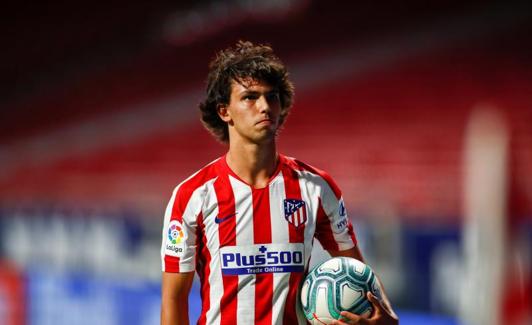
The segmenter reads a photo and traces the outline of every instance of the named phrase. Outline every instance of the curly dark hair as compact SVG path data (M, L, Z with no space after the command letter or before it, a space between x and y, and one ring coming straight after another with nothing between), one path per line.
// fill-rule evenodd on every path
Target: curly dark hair
M234 47L220 51L210 63L207 81L207 95L205 100L199 104L202 124L220 141L227 144L229 137L227 123L220 118L217 112L218 105L228 105L230 101L231 89L231 83L235 81L241 83L248 78L262 81L267 83L279 92L281 108L279 126L283 124L291 108L294 94L294 87L288 76L287 68L274 53L270 45L256 45L247 41L238 41Z

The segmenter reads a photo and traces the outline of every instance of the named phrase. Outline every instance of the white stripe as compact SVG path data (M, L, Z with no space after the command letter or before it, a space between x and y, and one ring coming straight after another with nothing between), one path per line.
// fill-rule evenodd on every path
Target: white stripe
M197 188L192 194L183 212L181 223L186 236L183 255L179 258L179 272L191 272L195 270L196 260L196 247L197 245L196 240L197 218L203 206L203 197L206 189L205 185L212 183L216 180L214 178L202 186Z
M254 245L253 208L253 201L251 189L248 185L243 183L230 175L229 178L233 191L235 200L236 224L236 245L241 246ZM237 313L237 324L253 324L255 321L255 287L256 275L238 275Z
M299 179L299 183L301 191L301 199L306 203L307 220L305 227L305 256L311 252L306 250L312 250L312 242L315 230L319 200L321 189L325 181L319 176L306 171L297 171Z
M307 171L303 171L299 174L308 180L309 183L317 184L313 187L319 189L319 192L312 194L321 197L322 207L328 218L331 225L331 229L334 229L334 224L342 219L339 215L339 203L340 201L336 196L334 192L325 179L320 176ZM351 238L348 234L347 226L342 232L338 233L332 230L333 237L340 250L345 250L353 247L353 243Z
M209 297L210 305L209 309L206 313L206 324L216 325L220 324L221 318L220 302L224 291L220 263L218 254L220 245L219 240L217 224L214 222L214 218L218 215L218 203L215 190L214 189L213 183L208 184L208 191L204 201L204 211L203 211L205 230L205 235L207 239L207 246L211 256L211 260L209 265L210 271L207 281L209 281L210 288L208 293Z
M271 225L272 243L289 243L289 224L285 218L284 209L284 201L286 197L284 180L281 172L269 184ZM273 273L272 324L282 324L286 299L288 294L290 273Z
M308 266L309 261L313 248L313 242L316 224L320 190L319 183L316 182L316 176L306 172L298 172L298 175L301 192L301 199L306 203L306 209L307 221L305 224L304 240L305 248L306 266ZM302 310L301 309L301 304L297 303L297 315L299 324L306 324L306 319Z
M296 226L296 220L295 213L297 212L294 212L290 215L289 220L294 226Z
M332 231L333 237L337 245L339 250L344 250L353 247L352 240L348 234L348 230L347 226L342 232L337 233L335 229L335 224L340 221L344 217L340 217L339 212L340 199L343 198L338 199L333 191L327 183L323 190L322 195L322 202L323 208L330 222Z

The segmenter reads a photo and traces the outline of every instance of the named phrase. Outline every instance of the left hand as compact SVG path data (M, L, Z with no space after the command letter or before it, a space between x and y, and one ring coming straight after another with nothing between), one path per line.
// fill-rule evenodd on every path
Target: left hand
M386 306L386 308L379 300L379 299L370 292L368 292L367 295L368 300L372 303L374 310L373 315L369 318L365 318L355 314L346 311L342 311L341 316L346 320L336 320L331 324L337 324L342 325L349 324L372 325L395 325L399 324L399 320L397 316Z

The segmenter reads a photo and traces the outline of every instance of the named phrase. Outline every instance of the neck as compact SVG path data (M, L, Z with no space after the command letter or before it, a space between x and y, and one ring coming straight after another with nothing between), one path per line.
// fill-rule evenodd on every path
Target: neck
M250 143L236 143L230 142L229 151L226 158L228 164L232 171L244 181L255 188L263 188L267 186L270 178L273 174L277 166L277 155L275 139L273 139L269 142L260 144Z

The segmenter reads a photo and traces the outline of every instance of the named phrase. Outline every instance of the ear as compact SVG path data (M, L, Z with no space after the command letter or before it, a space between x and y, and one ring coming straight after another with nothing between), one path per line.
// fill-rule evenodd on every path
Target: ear
M217 108L217 112L219 116L224 122L229 123L231 120L230 114L226 104L218 104Z

